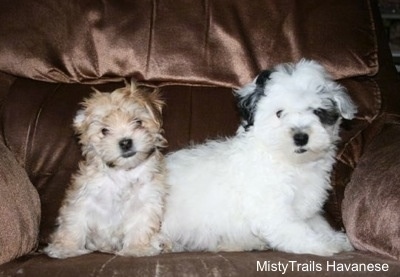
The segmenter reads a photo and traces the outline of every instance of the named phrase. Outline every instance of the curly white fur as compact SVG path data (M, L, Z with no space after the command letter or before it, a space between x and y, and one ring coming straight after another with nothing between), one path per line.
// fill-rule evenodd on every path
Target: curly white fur
M167 156L168 183L171 187L166 204L166 210L161 231L171 251L234 251L272 249L296 253L310 253L324 256L353 249L345 233L334 231L322 216L322 208L330 188L330 175L335 158L338 135L341 118L351 119L357 110L341 86L332 81L321 65L315 62L303 60L296 64L279 65L272 70L264 72L252 83L237 91L240 107L243 113L243 124L235 137L214 141L178 151Z

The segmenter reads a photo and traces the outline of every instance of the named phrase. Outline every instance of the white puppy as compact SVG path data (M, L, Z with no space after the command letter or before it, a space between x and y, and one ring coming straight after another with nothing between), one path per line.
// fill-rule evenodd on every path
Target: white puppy
M303 60L296 64L279 65L272 70L262 72L254 82L237 91L239 103L243 118L243 125L235 137L207 143L173 153L167 157L167 180L171 188L166 204L166 209L161 231L166 241L167 251L234 251L272 249L295 253L310 253L324 256L353 249L345 233L334 231L322 216L322 208L330 188L330 175L335 158L338 135L341 118L352 119L356 111L355 106L340 85L336 84L317 62Z

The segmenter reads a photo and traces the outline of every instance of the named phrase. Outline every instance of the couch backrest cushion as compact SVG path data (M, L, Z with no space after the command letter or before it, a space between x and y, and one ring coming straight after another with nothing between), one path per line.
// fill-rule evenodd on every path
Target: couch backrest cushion
M103 82L133 75L138 80L237 87L249 82L261 70L282 62L292 62L304 57L322 62L336 79L375 74L378 69L376 40L370 4L368 0L327 0L323 1L307 0L246 1L240 0L195 1L177 0L155 1L106 1L83 0L59 1L48 0L28 2L21 0L3 2L0 11L0 71L34 79L55 82Z

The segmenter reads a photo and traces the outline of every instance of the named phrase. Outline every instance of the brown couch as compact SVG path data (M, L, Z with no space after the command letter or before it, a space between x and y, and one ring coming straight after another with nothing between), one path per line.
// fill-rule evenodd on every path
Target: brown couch
M53 1L0 0L0 221L0 276L260 276L283 276L273 265L289 265L285 275L302 276L324 275L349 276L400 276L400 81L393 65L376 2L372 0L301 0L244 1L240 0L191 1L177 0L153 1L101 1L87 0ZM160 88L167 105L164 112L164 127L171 151L208 138L233 135L240 122L231 90L252 80L260 70L282 62L296 61L303 57L317 60L323 64L336 80L346 87L359 108L356 120L344 123L335 169L332 175L333 190L325 208L327 217L335 228L345 228L357 251L326 257L290 254L274 251L253 252L164 254L153 257L131 258L98 253L62 260L51 259L37 251L47 243L69 179L81 157L78 144L71 128L72 119L82 99L90 94L92 86L102 91L110 91L123 85L121 79L133 77L143 83Z

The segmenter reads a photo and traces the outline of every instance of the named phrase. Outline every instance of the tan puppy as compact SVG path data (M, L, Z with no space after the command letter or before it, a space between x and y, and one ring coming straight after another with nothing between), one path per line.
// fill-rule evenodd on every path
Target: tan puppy
M161 113L163 104L156 90L152 92L138 87L133 83L109 93L102 93L97 91L82 103L83 109L79 111L74 120L74 128L79 137L85 159L79 164L79 170L73 177L58 217L58 226L51 238L51 243L43 250L50 256L56 258L65 258L84 254L94 251L106 252L130 256L144 256L157 254L161 251L157 238L167 189L164 178L164 159L159 149L166 146L166 141L163 136Z

